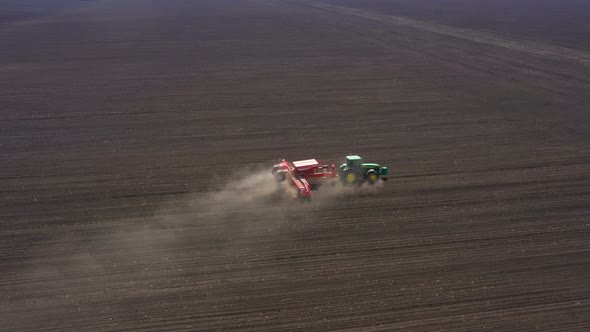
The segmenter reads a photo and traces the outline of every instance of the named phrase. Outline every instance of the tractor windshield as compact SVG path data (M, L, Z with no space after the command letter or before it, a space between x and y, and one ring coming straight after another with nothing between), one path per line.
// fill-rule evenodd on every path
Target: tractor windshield
M361 163L361 159L353 158L348 158L347 161L347 166L351 168L355 168L360 167Z

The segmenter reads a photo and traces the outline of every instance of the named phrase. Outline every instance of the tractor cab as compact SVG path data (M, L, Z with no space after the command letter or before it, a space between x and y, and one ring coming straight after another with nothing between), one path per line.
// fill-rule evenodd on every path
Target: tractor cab
M346 156L346 164L347 168L352 169L360 168L362 165L362 159L360 156L356 155Z
M374 184L380 180L387 180L388 169L384 165L382 168L379 164L373 163L363 163L362 158L357 155L350 155L346 157L346 162L340 166L340 179L346 184L354 184L352 183L362 184L365 180L370 184Z

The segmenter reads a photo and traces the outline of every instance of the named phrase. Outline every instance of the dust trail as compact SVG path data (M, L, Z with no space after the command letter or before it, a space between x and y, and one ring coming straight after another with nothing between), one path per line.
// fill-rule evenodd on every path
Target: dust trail
M201 194L182 195L162 203L160 208L150 217L122 218L88 226L92 229L72 229L79 237L70 236L66 239L41 242L31 252L31 264L25 273L33 279L45 279L49 275L53 283L57 283L66 276L92 276L93 283L106 285L114 282L112 275L120 274L120 269L137 276L174 275L176 268L174 262L182 248L201 250L233 248L232 242L259 236L272 236L300 211L295 189L284 183L277 183L268 169L251 169L234 176L220 189Z
M380 185L353 187L345 186L337 181L325 184L315 191L311 203L301 203L296 197L296 190L286 182L277 182L267 168L249 170L228 178L228 182L219 189L200 194L182 195L162 203L162 207L148 217L122 217L102 224L85 224L68 229L64 237L39 243L34 247L24 268L11 274L14 311L36 313L40 321L53 319L46 310L47 305L76 315L79 308L109 308L124 315L135 314L125 302L169 286L180 287L190 281L190 285L206 285L212 277L248 260L272 255L276 249L265 244L264 239L281 237L289 241L301 229L317 222L322 211L348 196L372 192L379 189ZM30 305L26 301L33 298L39 303ZM78 236L91 233L86 239Z
M96 241L98 245L95 251L86 256L95 270L100 261L110 262L115 259L136 264L154 264L152 257L160 257L160 263L172 262L180 247L188 250L221 251L239 248L236 243L258 238L272 237L278 235L287 236L290 225L296 223L301 227L314 222L319 212L350 196L369 194L380 190L383 185L381 182L375 185L347 186L336 180L322 185L314 192L311 203L303 203L298 200L296 190L286 182L277 182L267 168L244 170L233 176L228 176L228 182L219 189L200 194L182 196L164 203L152 217L129 224L122 224L114 228L111 233ZM110 254L110 260L103 257L106 253Z
M222 250L226 247L233 247L232 242L263 235L273 236L297 211L296 190L286 184L275 181L269 170L251 169L234 176L228 176L228 182L219 189L200 194L183 195L162 203L160 209L151 217L132 227L123 224L119 229L113 230L113 234L103 239L104 246L124 248L127 255L133 255L136 261L144 259L146 252L155 252L161 256L169 256L172 261L178 247L193 248L204 250L211 248Z
M350 196L367 194L380 190L383 185L379 183L374 185L347 186L336 180L324 184L314 191L311 203L303 203L298 200L296 190L286 182L276 182L268 168L243 171L229 178L228 182L219 189L200 194L183 195L161 203L161 207L151 217L139 218L122 218L106 225L98 235L79 243L74 241L51 244L62 252L70 250L75 253L69 256L72 266L68 266L67 270L73 270L75 266L86 266L94 272L104 271L103 266L114 266L118 260L131 265L150 261L149 254L156 252L161 256L184 243L191 247L204 248L211 246L219 248L229 241L239 241L244 238L262 236L273 236L291 222L298 222L302 225L308 222L314 222L314 215L337 202ZM59 263L65 262L62 254Z

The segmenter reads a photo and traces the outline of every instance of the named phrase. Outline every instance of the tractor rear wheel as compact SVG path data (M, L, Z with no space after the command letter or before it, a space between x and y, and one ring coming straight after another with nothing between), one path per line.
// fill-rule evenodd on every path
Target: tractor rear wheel
M356 172L352 171L348 171L344 173L344 175L343 182L346 184L353 184L358 181L358 176Z
M372 170L369 170L366 175L366 178L370 185L371 184L375 184L379 179L379 175L376 171Z

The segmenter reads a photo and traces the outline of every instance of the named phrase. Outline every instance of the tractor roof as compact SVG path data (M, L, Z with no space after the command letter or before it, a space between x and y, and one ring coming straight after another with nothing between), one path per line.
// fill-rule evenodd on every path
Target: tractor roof
M346 157L346 159L352 161L361 160L362 158L360 156L356 155L350 155Z

